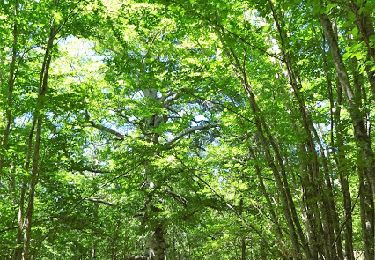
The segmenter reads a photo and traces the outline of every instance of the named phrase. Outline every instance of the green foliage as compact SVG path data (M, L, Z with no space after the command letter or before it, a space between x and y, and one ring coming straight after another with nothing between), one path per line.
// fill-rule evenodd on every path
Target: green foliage
M323 220L326 213L324 195L309 197L308 190L317 187L325 194L331 191L338 226L344 228L345 218L343 178L347 180L352 206L353 245L355 250L362 251L364 246L358 198L361 166L358 162L361 147L352 128L351 101L341 97L342 86L338 83L334 64L318 16L324 14L335 17L335 25L344 65L348 69L350 82L369 133L373 114L371 71L375 71L370 48L375 46L374 34L366 42L355 22L356 17L349 5L328 2L324 7L317 1L202 1L132 1L111 0L79 1L35 1L11 0L0 3L0 114L1 118L0 181L0 259L13 259L18 247L24 249L26 222L21 227L21 244L16 243L18 220L26 221L28 204L32 203L31 259L124 259L148 254L164 242L166 259L282 259L297 258L292 239L283 198L288 187L301 231L311 246L313 229L309 220L310 206L316 202ZM50 57L47 93L40 97L46 58ZM317 155L319 176L308 176L313 155ZM36 146L37 119L41 122L41 147ZM373 10L370 3L361 7L360 11L372 17ZM283 171L285 175L280 188L275 173ZM53 47L49 49L47 41L55 31ZM41 155L35 175L36 149ZM312 124L305 126L303 109ZM30 198L33 182L36 188L34 198ZM347 237L336 232L341 241L347 242ZM280 19L281 32L275 21L275 17ZM313 143L309 147L307 130Z

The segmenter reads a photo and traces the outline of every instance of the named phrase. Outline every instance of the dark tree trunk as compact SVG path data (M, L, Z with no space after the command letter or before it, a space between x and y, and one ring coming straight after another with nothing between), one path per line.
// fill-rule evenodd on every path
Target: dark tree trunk
M7 152L11 128L11 126L13 119L13 115L12 111L13 107L13 94L14 86L16 75L16 67L18 52L18 39L19 35L17 18L18 20L18 1L15 1L14 13L14 17L15 21L14 20L12 35L13 35L12 50L12 55L10 64L10 68L7 87L6 92L6 107L5 112L6 116L5 121L5 128L3 129L2 144L0 156L0 180L4 173L4 166L6 159L5 153Z
M37 183L38 183L40 167L40 152L41 146L42 124L42 120L43 116L41 111L44 105L46 92L48 87L48 77L50 64L52 56L52 50L56 34L56 30L54 26L53 26L50 31L45 54L40 75L40 80L39 91L35 110L33 114L33 127L32 131L36 130L35 131L35 140L33 145L32 158L32 164L31 179L29 184L28 205L26 210L25 221L25 239L23 253L23 258L27 260L31 259L30 250L31 234L33 217L34 203L35 191Z
M300 146L300 151L302 168L306 175L302 177L302 182L304 191L306 215L310 226L310 235L312 255L316 258L320 255L330 259L343 258L336 254L335 231L334 214L332 206L334 203L334 199L330 184L329 178L324 181L320 164L319 156L315 149L317 144L314 140L314 134L316 130L305 104L305 96L300 92L301 86L296 68L292 60L289 49L289 45L281 16L277 11L272 1L268 1L276 26L279 37L280 47L284 62L288 72L289 81L293 91L293 93L298 105L298 111L300 115L300 120L303 130L304 141ZM325 193L325 196L320 195Z

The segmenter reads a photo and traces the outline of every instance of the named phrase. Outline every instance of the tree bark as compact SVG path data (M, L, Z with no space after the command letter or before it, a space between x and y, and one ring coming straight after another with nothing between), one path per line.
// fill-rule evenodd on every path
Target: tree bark
M153 205L153 202L158 199L153 191L149 192L149 198L146 198L145 205L145 210L147 211L145 215L144 222L150 222L148 215L152 215L156 219L153 223L149 223L152 228L152 235L148 239L149 241L145 244L148 244L148 248L146 248L147 255L152 259L159 260L166 260L166 248L165 227L163 221L159 220L157 215L159 215L159 209ZM144 118L143 123L142 131L144 135L145 140L150 143L154 146L158 145L159 134L154 132L154 128L158 127L161 123L166 121L167 118L161 115L154 115L148 118ZM143 186L153 190L157 188L159 185L155 179L155 170L148 160L145 163L145 180ZM149 88L143 90L144 97L155 101L156 102L160 102L160 98L158 98L158 93L156 89Z
M263 117L255 99L255 96L251 86L248 81L245 67L242 67L238 58L230 47L226 46L224 40L219 31L219 37L221 37L223 44L228 50L228 56L232 58L235 67L249 101L251 109L254 115L257 132L264 150L267 162L273 173L280 196L282 200L284 215L288 225L290 239L291 239L293 250L293 254L296 259L301 259L302 255L300 244L301 243L303 251L306 257L310 259L312 258L308 243L302 229L290 190L288 181L285 170L284 161L282 157L276 141L270 132L267 123ZM271 147L275 154L275 156L272 155Z
M336 245L334 241L335 236L333 219L334 213L331 206L334 199L332 196L327 197L320 194L332 195L330 188L329 183L324 183L321 172L319 157L315 149L314 134L316 130L305 104L305 99L303 95L300 91L301 85L298 79L298 75L289 51L289 45L283 23L272 1L268 0L272 15L274 19L279 37L280 47L284 62L288 72L289 81L298 105L298 109L303 130L304 142L300 145L302 168L306 172L307 176L302 176L304 190L306 209L306 214L310 227L311 248L313 257L318 258L318 255L324 256L330 259L336 258ZM324 230L323 225L326 227Z
M357 159L357 164L360 190L361 216L363 239L365 255L365 259L374 259L374 213L373 190L375 183L375 170L374 157L371 145L371 139L365 126L364 116L360 109L360 105L357 100L350 84L348 74L343 62L341 54L338 46L337 37L333 30L332 24L327 15L322 13L320 16L320 21L322 26L330 48L339 82L345 92L348 103L348 108L354 130L354 135L357 145L358 154Z
M40 82L37 100L35 109L33 115L33 125L35 125L35 129L31 129L35 131L35 140L33 145L32 160L32 164L31 177L29 185L28 204L26 211L25 222L25 239L23 253L23 258L27 260L31 259L30 250L31 235L33 215L34 203L35 189L38 181L40 168L40 150L41 146L42 124L43 116L42 110L44 106L45 101L45 97L48 87L48 77L50 64L52 56L52 49L54 44L54 40L56 35L56 29L54 25L52 25L49 36L42 66L40 74Z
M254 149L253 148L249 146L249 152L251 157L254 162L254 167L255 173L259 181L260 190L265 198L267 203L268 209L270 213L271 219L274 223L278 241L281 243L284 241L284 237L281 225L280 226L279 220L275 211L274 207L272 206L272 202L269 194L267 191L262 174L261 169L257 164L258 159L256 158Z
M344 127L341 118L342 97L343 95L341 85L337 82L336 93L336 103L333 96L333 90L331 77L329 75L327 58L324 50L325 48L325 41L324 39L323 50L323 65L327 80L327 85L329 93L331 120L331 147L335 147L336 149L333 154L339 177L341 188L343 203L345 224L344 227L345 256L348 260L354 260L353 241L352 216L351 196L350 194L348 178L349 173L348 168L349 166L345 157L346 152L345 150L343 138L344 132ZM340 229L336 234L336 238L340 239L341 235Z

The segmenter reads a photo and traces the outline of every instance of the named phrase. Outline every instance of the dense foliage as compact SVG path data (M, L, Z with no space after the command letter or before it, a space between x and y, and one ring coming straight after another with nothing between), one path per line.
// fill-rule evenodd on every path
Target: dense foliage
M370 0L254 0L250 1L228 0L9 0L0 2L0 143L0 259L333 259L375 259L374 225L375 163L372 124L375 111L375 41L374 26L375 2Z

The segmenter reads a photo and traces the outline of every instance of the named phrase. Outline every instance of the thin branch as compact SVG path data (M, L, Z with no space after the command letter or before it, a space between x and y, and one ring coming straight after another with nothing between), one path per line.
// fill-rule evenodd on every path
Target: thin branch
M96 122L92 120L90 120L90 116L88 112L89 111L85 111L85 117L88 122L89 122L90 126L91 126L103 132L105 132L115 136L117 140L122 140L127 136L117 131L102 124Z
M87 198L85 199L91 202L102 204L104 204L110 206L115 206L117 205L111 202L105 201L99 198L91 197L89 198Z
M71 165L70 170L82 172L85 171L93 173L97 173L101 174L108 173L112 173L109 171L104 169L96 168L88 166L72 166Z
M171 140L165 144L168 146L169 146L176 142L180 139L196 131L208 130L209 129L214 128L219 126L219 124L213 123L209 123L207 124L201 125L188 128L184 130Z
M95 128L103 132L105 132L115 136L117 140L123 140L125 137L125 135L111 128L107 127L102 124L96 123L94 121L90 121L90 125Z

